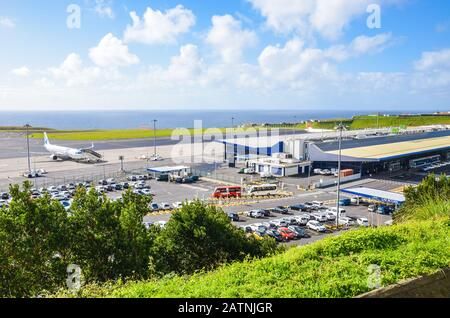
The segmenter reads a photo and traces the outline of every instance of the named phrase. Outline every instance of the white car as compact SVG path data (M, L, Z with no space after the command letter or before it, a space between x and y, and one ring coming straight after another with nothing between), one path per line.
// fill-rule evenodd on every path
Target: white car
M309 222L310 218L310 216L308 215L301 215L299 216L294 216L293 218L297 220L297 222L299 225L303 225L303 226L307 224Z
M340 218L339 219L339 224L344 225L350 226L355 224L355 222L351 219L347 217L342 217Z
M276 225L278 227L287 227L289 226L289 222L285 221L287 220L281 219L276 219L278 220L273 220L272 223Z
M164 203L160 203L160 205L159 205L161 210L170 210L171 208L170 204L166 203L162 202Z
M335 207L333 207L328 209L324 212L329 213L331 213L335 215L336 217L337 215L337 208ZM346 217L346 210L342 208L339 208L340 213L339 216L340 218L345 217Z
M360 226L367 227L369 227L369 222L367 218L358 218L357 220L357 224Z
M330 212L328 212L326 213L328 221L335 221L336 219L336 215Z
M4 207L8 207L8 204L6 200L0 200L0 208Z
M257 210L251 210L253 211L248 211L244 214L247 216L253 218L262 218L264 216L262 212L263 211Z
M319 208L324 206L324 202L320 201L313 201L311 202L312 206L317 207Z
M146 228L147 229L148 229L154 224L151 222L143 222L143 223Z
M149 159L149 161L160 161L164 160L160 155L156 154L157 155L152 155Z
M313 220L311 221L309 221L306 226L308 229L319 232L325 232L326 230L326 229L320 222Z
M182 208L183 204L182 202L175 202L174 204L173 202L173 206L175 209L179 209Z
M327 213L317 212L316 213L312 213L311 216L316 219L315 220L320 222L324 222L328 221L328 218Z
M158 221L154 223L156 225L162 227L160 228L164 228L166 226L167 222L168 221Z
M143 188L145 189L140 190L142 194L143 193L145 195L149 196L153 194L151 193L150 189Z

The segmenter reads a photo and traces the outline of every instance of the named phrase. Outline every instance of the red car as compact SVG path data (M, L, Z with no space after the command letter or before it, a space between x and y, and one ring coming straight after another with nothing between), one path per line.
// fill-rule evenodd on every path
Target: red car
M293 240L297 237L295 233L287 228L286 227L282 227L278 229L279 234L284 238L282 239L289 240Z

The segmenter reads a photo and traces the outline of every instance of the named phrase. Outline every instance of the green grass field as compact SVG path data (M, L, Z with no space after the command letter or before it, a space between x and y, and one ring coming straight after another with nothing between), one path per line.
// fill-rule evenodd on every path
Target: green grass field
M311 127L319 129L334 129L337 124L342 122L350 129L356 129L392 127L410 127L427 125L446 124L450 124L450 116L414 116L410 117L394 116L385 117L383 116L356 116L351 119L331 119L313 123ZM153 130L149 129L101 130L77 130L63 131L44 128L33 128L31 137L41 139L44 131L48 131L49 138L57 140L71 140L90 141L109 140L132 139L153 138ZM275 124L265 128L302 129L306 129L306 124L288 125ZM159 129L155 132L157 137L171 137L174 129ZM20 132L24 131L22 127L0 127L0 131ZM194 131L194 129L188 129L190 134L197 133L201 131ZM224 132L226 128L219 128L219 131ZM255 129L261 129L261 127L255 127Z
M371 290L368 284L368 270L370 265L378 265L381 269L381 285L386 286L401 280L435 272L450 265L450 222L446 220L420 222L416 221L384 228L355 230L345 233L338 237L331 237L301 248L293 248L282 254L259 260L250 260L225 266L215 271L183 277L178 276L148 281L110 284L102 286L90 285L83 289L78 296L85 297L158 298L162 297L213 298L221 297L242 298L281 298L353 297ZM70 296L65 291L56 297Z

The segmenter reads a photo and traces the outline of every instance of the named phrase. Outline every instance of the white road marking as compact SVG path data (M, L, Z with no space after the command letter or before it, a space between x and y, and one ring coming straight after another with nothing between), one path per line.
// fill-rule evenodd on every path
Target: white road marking
M190 185L180 185L183 187L189 188L205 192L211 191L209 189L198 187Z

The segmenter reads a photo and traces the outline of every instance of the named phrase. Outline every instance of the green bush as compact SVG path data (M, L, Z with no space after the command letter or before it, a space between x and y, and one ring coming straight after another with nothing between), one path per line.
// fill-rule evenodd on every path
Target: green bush
M247 260L226 265L212 272L195 274L190 276L168 276L158 280L112 284L105 286L94 285L86 286L79 296L86 297L205 297L272 298L285 297L289 298L306 297L352 297L371 290L368 281L368 269L370 265L378 265L381 269L381 285L389 285L400 280L434 272L450 265L450 228L447 221L429 221L427 222L410 222L390 227L350 231L338 237L331 237L304 247L290 249L285 253L257 260ZM69 296L64 291L56 297Z
M275 240L267 238L261 241L256 240L253 236L247 237L245 233L234 226L223 211L212 206L206 206L199 201L188 204L184 204L181 209L172 214L170 221L156 238L152 252L155 272L159 274L175 273L182 274L190 274L199 270L210 270L226 262L237 260L242 260L246 257L259 257L267 255L276 250Z

